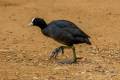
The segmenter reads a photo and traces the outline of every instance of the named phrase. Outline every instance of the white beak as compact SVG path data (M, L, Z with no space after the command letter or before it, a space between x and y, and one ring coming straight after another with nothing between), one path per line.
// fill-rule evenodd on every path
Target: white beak
M32 22L28 24L28 26L32 26L34 24Z

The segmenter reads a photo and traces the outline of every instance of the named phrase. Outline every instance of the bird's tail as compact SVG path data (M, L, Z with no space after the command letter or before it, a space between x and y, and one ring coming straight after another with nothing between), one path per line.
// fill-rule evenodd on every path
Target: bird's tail
M92 43L91 42L87 42L87 44L92 45Z
M92 45L92 44L88 38L85 39L86 44Z

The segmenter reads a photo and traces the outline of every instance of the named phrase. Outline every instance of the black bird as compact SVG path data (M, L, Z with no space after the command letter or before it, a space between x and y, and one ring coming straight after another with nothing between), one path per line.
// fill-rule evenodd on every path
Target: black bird
M85 43L91 45L90 39L89 41L90 36L89 36L85 33L73 23L69 21L65 20L57 20L50 22L52 23L47 24L44 20L45 19L39 18L33 18L32 21L31 25L35 26L39 26L37 27L41 28L41 32L48 37L52 38L60 43L64 44L65 45L67 46L61 46L53 50L50 56L50 59L54 57L55 58L56 58L59 52L64 53L64 49L67 48L72 48L73 52L73 59L71 61L61 62L62 63L73 63L77 62L77 59L75 49L74 44Z

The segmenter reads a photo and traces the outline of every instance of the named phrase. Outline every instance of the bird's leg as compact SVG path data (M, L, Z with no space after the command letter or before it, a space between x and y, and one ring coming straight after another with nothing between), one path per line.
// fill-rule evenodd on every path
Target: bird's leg
M76 51L75 53L75 48L76 47L72 46L73 54L73 62L74 64L77 60Z
M49 59L56 58L60 52L61 53L63 54L64 53L64 49L67 48L72 48L73 52L73 56L72 60L70 59L71 60L66 60L58 62L58 63L67 64L71 64L76 62L77 60L75 49L75 47L73 46L61 46L57 48L52 51L49 57Z
M54 58L56 58L60 52L61 53L63 54L64 52L64 48L65 47L61 46L57 48L52 51L49 57L49 59Z
M71 60L72 59L69 60L65 60L58 63L67 64L71 64L77 62L77 58L75 50L75 47L73 46L67 46L63 48L72 48L73 52L73 59Z
M64 46L60 46L59 48L61 49L61 53L64 54Z
M56 58L60 52L61 53L63 54L64 53L64 49L67 48L71 48L71 46L61 46L59 47L54 49L51 53L49 57L49 59Z
M61 46L57 49L59 50L55 52L54 57L55 59L57 57L59 53L65 54L64 53L64 48L65 47Z

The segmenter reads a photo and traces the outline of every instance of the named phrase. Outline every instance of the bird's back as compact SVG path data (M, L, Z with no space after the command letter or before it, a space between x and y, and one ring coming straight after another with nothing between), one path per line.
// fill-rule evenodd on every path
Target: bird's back
M89 36L85 33L73 23L69 21L63 20L58 20L54 21L47 25L51 26L49 25L55 25L61 29L67 31L71 33L75 36L79 36L86 37L90 38L90 36Z

